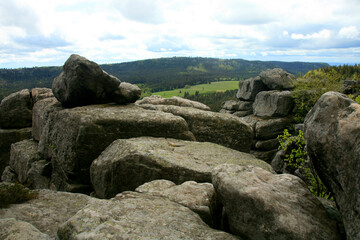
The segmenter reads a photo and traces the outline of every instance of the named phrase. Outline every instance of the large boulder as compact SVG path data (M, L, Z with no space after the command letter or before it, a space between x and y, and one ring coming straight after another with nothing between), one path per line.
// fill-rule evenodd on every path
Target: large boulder
M39 101L43 99L48 98L54 97L52 90L53 89L47 88L35 88L31 89L31 96L33 104L34 104Z
M230 234L213 229L206 225L197 214L193 212L188 208L162 197L155 196L133 192L125 192L118 195L113 199L109 200L100 200L88 205L77 213L60 227L58 233L59 239L85 239L94 240L101 239L105 240L110 239L166 239L170 240L187 239L220 239L239 239Z
M322 95L313 108L306 117L305 122L305 137L308 154L318 174L322 180L334 195L335 200L343 217L348 240L360 239L360 173L360 105L353 101L345 95L335 92L329 92Z
M0 174L1 176L3 172L5 168L5 167L9 165L10 155L11 144L27 139L31 138L31 128L24 128L22 129L0 129Z
M254 115L261 117L283 117L287 116L292 113L294 102L290 91L278 91L264 91L257 94L255 101L253 105L254 111Z
M87 106L53 111L48 117L46 125L43 130L39 145L39 150L44 158L52 158L53 169L52 180L58 190L79 191L72 188L78 184L84 184L85 192L92 189L86 189L90 182L90 178L89 171L92 161L99 156L102 151L116 139L123 139L142 136L165 137L170 137L188 140L195 140L194 136L189 130L187 123L183 118L159 111L147 110L134 105L91 105ZM74 183L73 187L70 183Z
M229 100L225 102L224 102L221 107L226 110L231 111L247 111L251 110L252 112L253 106L253 102L249 101L242 101L238 100L238 101L233 100Z
M140 106L146 109L158 110L174 114L175 115L184 118L188 124L190 130L195 136L197 141L204 142L212 142L243 152L248 152L250 151L253 135L253 131L249 125L235 116L229 115L231 114L218 113L191 108L174 106L156 105L145 104Z
M210 108L204 104L199 102L194 101L179 97L175 96L174 96L170 98L163 98L159 95L151 95L150 97L146 97L141 100L138 100L136 103L140 105L143 104L162 105L172 105L184 107L190 107L199 109L204 110L210 110Z
M236 96L238 99L248 101L254 101L257 94L262 91L266 91L270 89L263 83L263 82L259 76L257 77L248 79L244 81L240 81L239 84L239 89Z
M330 218L326 210L317 198L313 196L301 179L295 176L287 174L276 175L257 167L251 166L242 166L225 164L217 167L213 170L212 177L215 189L225 209L228 219L231 232L250 240L252 239L256 240L263 239L271 240L286 239L301 239L305 240L312 239L320 240L341 239L340 235L337 229L336 221Z
M24 89L20 91L13 93L6 97L1 101L0 108L0 128L6 129L10 129L21 128L31 127L32 113L32 101L29 89Z
M121 81L115 77L103 71L98 64L78 55L74 54L73 53L65 63L63 67L63 72L53 80L52 89L54 96L66 107L71 107L103 103L115 102L119 103L134 102L140 97L141 91L138 87L127 84L120 86Z
M7 208L0 208L0 219L13 218L17 219L18 221L22 221L30 223L43 233L47 234L54 239L58 230L59 226L65 222L88 204L93 202L100 201L100 200L81 194L68 193L64 192L58 192L47 190L31 190L31 194L36 193L37 197L21 204L12 204Z
M0 239L9 240L13 239L30 240L51 240L50 236L41 232L32 225L26 222L17 220L13 218L7 218L5 219L0 219Z
M294 88L295 87L296 79L294 75L289 73L284 70L280 68L276 68L272 69L269 69L265 71L262 71L259 76L261 80L269 89L274 90L289 90Z
M241 165L246 165L250 164L262 167L268 171L272 171L272 168L266 163L257 159L252 155L236 151L216 144L205 142L194 142L172 139L141 137L142 138L124 139L120 139L113 142L91 165L91 181L98 197L105 198L110 198L123 191L129 190L133 190L137 187L147 182L158 179L164 179L172 181L178 185L186 181L207 182L211 182L211 171L216 166L225 163L231 163Z

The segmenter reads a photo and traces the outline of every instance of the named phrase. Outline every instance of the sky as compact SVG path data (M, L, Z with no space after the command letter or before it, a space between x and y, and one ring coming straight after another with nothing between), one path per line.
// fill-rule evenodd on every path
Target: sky
M107 63L117 63L144 59L179 56L200 57L211 57L227 59L238 58L249 60L263 60L325 62L330 63L360 63L360 0L183 0L0 0L0 68L12 68L42 66L62 66L71 54L76 53L100 64Z

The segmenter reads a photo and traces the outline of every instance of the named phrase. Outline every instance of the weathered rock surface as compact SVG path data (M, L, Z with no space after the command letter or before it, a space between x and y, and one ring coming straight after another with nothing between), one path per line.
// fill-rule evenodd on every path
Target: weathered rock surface
M18 221L22 221L30 223L42 232L54 238L59 227L59 226L65 222L88 204L94 202L101 201L82 194L78 194L62 192L56 192L48 190L32 190L31 193L38 193L36 198L21 204L13 204L8 207L10 208L4 208L0 209L0 219L13 218L17 219Z
M259 76L261 80L269 89L274 90L289 90L294 88L295 87L296 79L294 75L289 73L284 70L280 68L276 68L272 69L269 69L265 71L262 71Z
M128 83L121 86L121 81L115 77L106 73L94 62L90 61L85 58L73 53L65 63L63 67L63 72L53 80L52 88L54 95L65 107L71 107L95 104L114 102L122 104L128 102L135 102L140 97L141 91L139 88Z
M228 110L231 111L247 111L251 110L252 111L253 102L249 101L240 101L231 100L224 102L222 105L222 109Z
M150 195L165 197L186 207L187 207L199 215L203 221L213 228L218 225L219 217L221 217L221 210L219 205L217 204L215 192L213 185L209 183L198 183L194 181L187 181L180 185L176 185L172 182L167 180L155 180L144 184L135 189L136 192L145 193L152 194Z
M239 235L246 239L262 239L266 240L277 239L314 239L318 240L341 239L337 229L336 222L330 218L322 205L317 198L313 196L306 186L303 181L295 176L287 174L276 175L257 167L251 166L239 166L226 164L216 167L213 171L212 176L214 187L223 205L228 216L229 223L232 233Z
M16 183L17 179L17 175L16 174L10 167L11 166L6 166L4 170L1 177L1 181L11 183Z
M256 149L264 151L268 151L276 149L278 149L279 144L279 140L277 139L271 139L267 140L260 140L256 141L255 146Z
M170 137L188 140L195 140L193 134L189 131L187 123L183 118L159 111L147 110L134 105L92 105L88 106L60 110L52 112L48 117L47 123L42 133L41 139L39 143L39 149L42 155L46 159L52 157L53 170L52 183L60 190L73 191L71 184L75 184L79 183L89 185L90 181L89 171L92 161L99 156L102 151L116 139L124 139L134 137L146 136L161 137Z
M31 138L31 128L24 128L22 129L0 129L0 174L1 176L3 172L5 168L5 167L9 165L10 155L11 144L27 139Z
M270 164L272 160L276 154L278 150L276 149L271 149L273 150L263 151L256 150L252 150L249 152L255 156L255 157L264 161Z
M54 97L53 92L52 94L52 89L48 88L33 88L32 90L31 88L31 93L32 103L34 104L39 101L43 99L48 98Z
M104 239L166 239L170 240L174 239L239 239L227 233L212 229L205 224L196 213L187 208L165 198L133 192L125 192L118 195L113 199L109 200L102 200L89 204L61 226L58 232L60 239L86 239L91 240Z
M183 98L175 96L174 96L170 98L163 98L159 95L151 95L150 97L146 97L141 100L139 100L135 103L140 105L143 104L162 105L173 105L183 107L190 107L199 109L204 110L210 110L210 108L204 104L203 104L199 102L193 101Z
M50 161L45 160L40 160L32 163L30 168L27 173L27 180L26 185L28 185L30 189L49 189L50 187L50 179L52 170L52 166Z
M47 234L42 233L32 225L26 222L20 221L13 218L7 218L5 219L0 219L0 239L7 240L15 239L22 240L51 240L50 236L46 235Z
M27 88L20 91L13 93L6 97L1 101L0 108L0 128L7 129L23 128L30 127L31 125L32 113L31 108L32 110L32 102L30 92Z
M334 92L328 92L321 97L306 117L305 122L305 136L308 154L317 172L324 183L330 188L334 195L335 200L343 217L345 227L347 235L347 239L351 240L356 239L360 239L360 173L360 105L351 100L345 95Z
M184 118L188 124L190 130L199 142L212 142L243 152L249 152L251 147L251 143L253 136L253 131L247 123L234 116L228 114L218 113L191 108L174 106L154 105L145 104L140 106L146 109L158 110L174 114L175 115Z
M273 169L266 163L257 159L252 155L236 151L216 144L205 142L193 142L170 139L142 137L143 138L120 139L113 142L91 165L91 181L97 195L102 198L110 198L123 191L129 190L133 190L137 187L147 182L158 179L164 179L172 181L178 185L186 181L207 182L211 182L211 171L216 166L225 163L232 163L240 165L246 165L250 164L262 167L270 172Z
M290 91L278 91L264 91L257 94L253 107L254 107L254 115L261 117L284 117L290 115L293 109L294 104L293 99Z
M239 89L236 96L237 96L238 99L248 101L254 101L257 94L262 91L268 91L269 89L263 82L259 76L257 77L248 79L244 81L240 81L239 84Z

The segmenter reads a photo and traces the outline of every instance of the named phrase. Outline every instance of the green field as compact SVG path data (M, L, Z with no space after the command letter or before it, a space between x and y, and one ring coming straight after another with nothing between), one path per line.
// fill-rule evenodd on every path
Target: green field
M208 84L202 84L191 86L186 87L184 88L167 91L164 91L152 93L152 95L159 95L165 98L168 98L174 96L184 97L185 92L189 92L189 95L194 95L198 90L199 94L200 94L212 92L223 92L227 90L239 89L238 88L238 81L220 81L218 82L212 82Z

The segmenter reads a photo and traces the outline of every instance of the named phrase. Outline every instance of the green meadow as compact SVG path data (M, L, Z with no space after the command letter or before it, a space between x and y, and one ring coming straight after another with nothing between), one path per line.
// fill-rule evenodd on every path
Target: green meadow
M199 95L200 94L214 92L224 92L227 90L231 90L238 89L238 81L219 81L217 82L211 82L207 84L202 84L191 86L185 86L184 88L167 91L164 91L152 93L152 95L159 95L165 98L168 98L174 96L184 97L186 91L190 94L188 95L195 95L197 91Z

